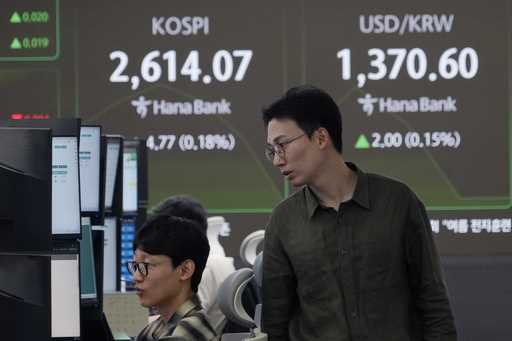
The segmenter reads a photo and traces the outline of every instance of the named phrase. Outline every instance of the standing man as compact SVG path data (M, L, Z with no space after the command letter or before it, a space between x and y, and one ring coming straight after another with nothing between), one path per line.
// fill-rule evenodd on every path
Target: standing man
M292 89L262 112L267 134L266 155L292 185L302 188L279 204L274 210L266 230L263 266L263 328L271 340L301 340L434 341L456 341L456 330L429 221L423 204L407 186L395 180L365 172L352 163L345 162L342 153L342 119L337 105L327 93L315 87L303 86Z

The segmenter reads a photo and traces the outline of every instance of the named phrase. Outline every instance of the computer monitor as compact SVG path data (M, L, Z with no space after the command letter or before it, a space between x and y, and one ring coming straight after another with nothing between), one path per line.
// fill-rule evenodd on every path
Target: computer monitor
M94 271L96 275L95 279L97 295L97 304L82 304L81 309L82 334L81 341L95 341L99 340L110 341L114 341L113 336L103 313L103 267L104 259L103 255L104 251L104 228L99 226L93 226L91 233L92 248L94 263ZM84 222L84 230L83 234L89 234L90 229L86 227L89 223L86 218Z
M55 254L51 256L51 307L51 332L52 338L63 338L68 340L80 337L80 283L79 254Z
M51 282L50 257L42 255L32 255L0 254L0 313L2 329L2 340L34 340L49 341L51 337Z
M78 118L68 118L66 119L30 120L6 121L0 121L0 126L7 127L48 128L52 131L52 199L51 203L52 207L52 232L54 239L75 239L80 237L80 203L79 180L78 149L78 144L81 120Z
M80 171L80 194L81 212L86 213L97 214L101 213L100 196L100 173L101 135L101 126L81 126L80 131L79 159Z
M129 218L123 218L122 221L120 239L120 261L119 266L121 270L120 272L121 276L121 290L129 290L133 289L134 283L133 276L128 270L126 266L126 262L133 260L133 245L135 237L136 229L136 219L133 217Z
M47 128L52 130L52 136L79 136L81 122L81 118L61 118L57 119L46 119L42 120L38 119L10 120L4 121L5 120L0 121L0 126L7 127L15 127L38 128Z
M76 136L65 136L55 137L52 138L52 202L52 234L58 236L76 238L81 234L80 213L79 167L78 160L78 140Z
M122 198L123 206L123 214L136 214L138 209L138 155L137 144L132 141L125 141L123 153L123 200Z
M47 129L19 128L0 128L0 252L6 252L10 251L17 252L46 252L51 251L51 131Z
M117 291L121 288L118 283L118 250L117 234L118 228L118 218L114 216L107 216L105 219L104 246L104 261L103 284L104 292L112 292Z
M96 275L94 255L93 249L92 232L91 220L90 217L82 217L82 238L80 241L80 289L81 305L94 305L98 303L98 296L96 282Z
M123 140L121 136L107 135L106 138L106 167L105 176L105 211L114 214L121 214L122 206L122 196L118 195L122 192L122 174L123 170L121 166L123 158Z

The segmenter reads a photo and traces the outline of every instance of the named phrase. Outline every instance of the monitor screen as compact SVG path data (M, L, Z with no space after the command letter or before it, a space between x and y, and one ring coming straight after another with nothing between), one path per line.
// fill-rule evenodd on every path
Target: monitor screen
M123 212L136 212L138 207L137 202L138 202L137 183L138 178L137 169L138 160L137 149L133 147L125 147L123 154Z
M52 337L80 337L80 291L79 268L79 256L76 254L67 254L65 255L52 255L51 260L51 297L52 307L51 311L52 317L51 330Z
M92 242L91 221L90 217L82 217L82 238L80 241L80 295L82 300L96 302L97 298L96 275L95 273L93 247Z
M86 212L100 212L100 157L101 135L101 126L82 126L80 130L79 156L80 174L80 195L81 211Z
M117 217L106 217L105 220L104 247L104 276L103 278L104 292L113 292L117 290L117 251L117 237L116 239L117 231Z
M52 233L61 235L80 234L79 174L78 163L78 146L76 137L53 137L52 140L52 187Z
M115 187L116 177L118 165L119 156L121 139L114 139L108 138L107 143L106 166L106 172L105 195L105 209L112 209Z
M120 260L121 274L121 287L123 288L129 289L133 287L133 276L129 272L126 266L126 262L133 260L133 244L135 237L136 224L135 219L123 219L122 221L120 241L121 242L121 246L120 250L121 254Z

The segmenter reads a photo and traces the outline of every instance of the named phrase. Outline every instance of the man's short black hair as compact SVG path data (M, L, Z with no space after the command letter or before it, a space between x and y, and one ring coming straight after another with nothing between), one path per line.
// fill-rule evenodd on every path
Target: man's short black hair
M150 213L151 216L164 215L182 217L196 221L200 226L201 229L205 234L207 230L207 212L201 203L195 199L188 196L181 195L177 196L172 196L157 204Z
M205 234L197 222L190 219L180 217L164 215L157 215L148 219L141 229L137 232L134 244L134 249L139 249L152 255L165 255L171 258L172 267L177 267L186 260L192 260L195 265L195 270L191 278L191 287L194 292L197 292L210 250L209 244Z
M342 151L342 116L336 103L328 93L321 89L308 85L304 85L290 88L283 96L264 109L262 114L265 127L268 127L269 122L273 119L290 119L296 122L299 127L310 137L317 129L321 127L325 128L328 132L335 148L341 155Z

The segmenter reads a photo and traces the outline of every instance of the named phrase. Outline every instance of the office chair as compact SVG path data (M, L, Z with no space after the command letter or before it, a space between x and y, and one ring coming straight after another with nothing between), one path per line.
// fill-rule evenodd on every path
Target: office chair
M253 269L254 277L254 281L255 281L259 297L261 303L262 291L262 283L263 271L262 267L263 263L263 252L260 252L257 256L254 261ZM258 303L255 307L254 319L257 326L261 328L261 324L262 304Z
M258 250L264 239L265 231L263 230L258 230L251 233L244 238L241 244L240 249L240 256L245 265L251 267L254 265L254 262L258 254Z
M267 341L267 336L263 332L262 334L259 323L260 318L258 318L258 324L248 315L242 304L242 293L249 282L254 276L253 270L246 268L242 268L229 275L220 287L219 290L219 304L221 310L229 320L234 322L249 329L249 332L241 333L230 333L222 335L221 341Z

